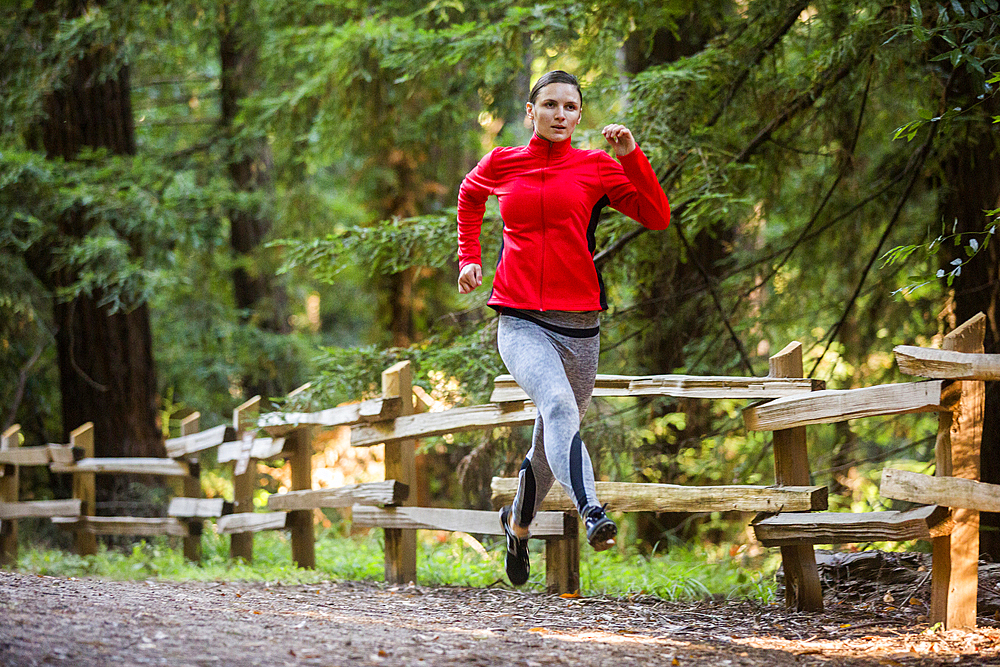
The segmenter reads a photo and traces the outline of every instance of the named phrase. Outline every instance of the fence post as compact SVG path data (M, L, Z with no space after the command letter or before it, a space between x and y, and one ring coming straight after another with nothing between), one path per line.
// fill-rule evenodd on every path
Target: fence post
M822 611L823 600L813 545L781 546L782 561L785 579L786 607L794 606L801 611ZM778 486L807 486L811 484L807 447L806 428L803 426L773 431L775 481ZM790 377L801 378L804 374L801 343L793 342L769 359L769 377Z
M385 583L403 584L416 581L416 531L411 529L384 529L385 553ZM414 506L416 502L415 440L410 439L385 444L385 479L392 479L408 486L409 492L402 504L406 506ZM401 361L382 372L382 398L399 396L401 400L400 416L413 414L412 385L412 369L409 361Z
M979 511L954 507L952 511L953 529L950 535L933 538L932 591L930 623L944 623L945 630L976 627L979 547ZM954 381L942 390L942 404L950 407L951 411L939 413L939 425L936 446L936 476L950 476L978 480L980 476L980 453L986 385L981 381ZM950 351L980 353L984 352L985 314L979 313L945 336L942 348Z
M187 461L190 473L182 479L182 493L184 497L201 498L200 467L200 462L198 453L193 453L188 455ZM204 523L203 519L188 520L189 535L183 539L183 547L184 557L191 561L197 562L201 560L201 530ZM200 432L200 412L194 412L183 419L180 424L180 435L185 436Z
M243 443L243 450L234 465L234 513L252 512L254 484L256 477L256 461L249 457L252 448L260 401L260 396L255 396L236 408L233 413L233 426L236 431L237 439ZM244 532L231 534L230 556L234 559L239 558L251 563L253 557L253 532Z
M545 540L546 576L546 591L551 594L574 593L580 591L580 555L579 516L574 512L565 512L563 525L564 529L562 537Z
M314 430L310 428L299 428L288 435L290 442L286 439L285 450L290 452L289 460L291 471L291 491L312 490L312 442ZM293 560L299 567L311 569L315 568L315 546L313 510L293 510L288 513L286 525L291 529L292 553Z
M13 519L2 519L0 523L0 565L7 565L16 566L18 554L17 535L17 521ZM0 502L6 502L13 503L18 501L19 487L19 467L15 465L3 465L3 475L0 479ZM18 447L20 442L20 426L16 424L8 428L0 437L0 452Z
M80 520L75 531L74 545L78 555L92 555L97 553L97 546L96 535L85 529L86 517L96 515L96 473L89 473L73 472L73 497L81 500ZM94 428L92 422L87 422L70 433L70 441L75 457L79 449L83 458L91 458L95 456Z

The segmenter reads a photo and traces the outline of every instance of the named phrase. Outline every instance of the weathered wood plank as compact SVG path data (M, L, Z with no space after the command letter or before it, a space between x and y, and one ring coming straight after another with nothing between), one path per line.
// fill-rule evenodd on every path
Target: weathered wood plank
M259 532L266 530L282 529L286 526L287 512L245 512L221 516L216 523L216 531L220 534L233 534Z
M298 428L313 427L329 429L341 426L349 426L367 421L391 419L400 414L401 400L397 397L392 398L379 397L372 399L315 412L273 412L262 415L258 421L258 427L266 431L273 436L283 435Z
M165 443L167 455L173 458L178 458L218 446L224 442L235 441L235 430L230 426L223 424L209 429L188 435L184 435L174 438L167 439Z
M166 458L118 457L114 458L85 458L77 461L75 465L67 466L59 466L59 471L81 473L120 474L143 474L167 476L185 476L189 474L189 468L186 462ZM53 464L52 469L57 469Z
M227 513L227 504L230 514L232 510L231 505L221 498L173 497L170 501L167 512L168 516L180 518L211 518L220 517Z
M18 560L18 522L8 519L0 522L0 566L16 565ZM19 501L19 467L9 462L0 466L0 503L15 504ZM19 424L13 424L0 433L0 455L9 454L20 450L21 435Z
M360 413L360 403L346 405L315 412L278 412L266 413L259 418L258 426L273 436L281 436L300 427L334 428L340 426L347 426L361 422Z
M627 396L629 384L634 380L647 378L652 376L633 377L617 375L597 374L595 381L593 396L601 397L618 396ZM493 391L490 398L490 402L494 403L517 402L529 400L527 395L514 380L511 375L505 374L495 378Z
M69 499L65 500L26 501L14 502L0 502L0 520L9 520L25 518L48 518L60 516L70 516L75 517L81 515L81 501L77 499Z
M73 498L82 500L81 514L85 516L96 515L96 474L80 471L74 471L72 477ZM92 422L88 422L73 430L70 434L70 446L73 459L95 457L94 427ZM74 532L74 544L77 555L95 555L97 551L96 536L87 530L79 529ZM55 468L56 456L52 456L54 462L50 470Z
M387 396L363 401L360 405L358 415L360 420L365 422L382 421L395 418L400 415L403 403L400 396Z
M993 381L1000 380L1000 354L987 354L935 349L901 345L893 349L899 367L902 372L911 375L932 378L963 380L974 380Z
M49 458L52 462L53 471L56 471L54 467L72 465L75 460L75 456L72 444L47 444L46 447Z
M733 511L754 512L793 512L827 510L828 487L820 486L771 487L761 486L689 486L661 484L606 482L596 482L597 498L608 504L609 511L700 512ZM517 478L494 477L491 484L493 505L498 508L512 503L518 483ZM555 485L542 502L541 510L574 511L577 507L560 486Z
M94 516L81 516L77 518L61 517L52 517L53 523L71 527L76 530L91 535L111 535L152 536L165 535L183 537L189 536L189 529L186 523L172 517L116 517Z
M1000 512L1000 485L955 477L940 477L894 469L884 469L881 477L880 494L887 498L923 504L931 504L949 507L991 512Z
M650 396L667 396L683 398L724 399L754 399L777 398L825 389L825 382L806 378L744 377L672 375L638 376L598 375L595 384L594 396L609 397ZM495 379L494 388L489 401L499 403L529 400L528 396L516 383L510 375L502 375Z
M180 479L180 498L189 498L197 501L202 498L202 491L200 479L201 471L198 452L191 452L183 455L189 465L189 475ZM189 527L190 536L183 538L183 551L185 559L194 562L200 562L202 557L201 540L201 531L203 527L200 522L192 521ZM180 433L181 437L197 435L200 431L200 413L196 411L183 418L180 423ZM223 440L227 434L228 429L223 434ZM199 509L195 504L194 511ZM231 437L235 437L234 430Z
M832 423L873 416L942 411L941 396L942 380L882 385L850 390L824 390L798 396L782 398L757 406L749 407L743 410L744 426L751 431L771 431L815 424Z
M40 466L48 465L50 461L48 446L18 447L4 450L0 450L0 465L35 466Z
M384 532L384 569L386 582L402 584L417 580L416 557L416 534L414 530L387 528ZM385 478L398 480L412 490L402 503L407 506L417 506L416 441L412 439L398 438L385 443ZM401 419L414 414L412 383L412 364L408 360L398 362L383 371L381 375L381 394L383 398L399 397Z
M503 535L498 513L489 511L418 507L397 507L381 508L369 506L357 505L352 508L352 521L354 525L398 529L415 529L457 531L479 534ZM531 526L532 537L541 538L563 535L563 512L540 512Z
M682 398L721 399L757 399L778 398L797 395L825 389L825 382L806 378L743 377L663 375L644 379L638 379L630 383L628 392L629 396L668 396Z
M813 546L800 544L781 547L782 566L785 574L785 606L802 611L822 611L824 604ZM811 484L810 465L805 427L800 427L775 430L772 434L775 483L784 486ZM804 374L802 347L800 342L794 340L776 354L769 357L769 377L784 378L801 378Z
M351 446L367 446L415 438L430 437L472 430L502 426L528 425L533 423L538 412L533 404L525 404L519 408L506 408L501 404L490 404L457 408L435 413L424 413L398 417L393 421L351 426Z
M549 538L545 540L545 557L546 591L551 594L571 594L578 593L580 589L580 520L578 515L575 511L571 513L562 513L563 525L563 535Z
M774 546L808 544L836 544L878 541L901 541L932 538L950 531L949 508L937 506L927 506L904 512L891 511L858 513L829 512L825 513L783 513L760 520L753 523L755 534L764 546Z
M266 460L279 457L282 453L285 443L285 438L254 438L249 454L249 458L261 460ZM241 456L244 444L242 441L226 442L220 446L218 452L218 463L237 461Z
M952 513L954 526L951 534L934 539L932 546L933 562L929 619L931 623L943 623L946 629L976 627L977 607L980 514L977 510L957 508ZM980 456L985 398L985 383L981 381L957 381L949 384L946 402L951 410L939 414L938 435L935 448L936 476L953 476L977 481L980 476ZM983 353L987 317L980 312L945 336L942 346L947 351L978 354Z
M402 504L408 494L408 486L394 480L348 485L342 487L314 490L294 491L268 496L268 510L302 510L324 508L347 508L356 504L377 506Z

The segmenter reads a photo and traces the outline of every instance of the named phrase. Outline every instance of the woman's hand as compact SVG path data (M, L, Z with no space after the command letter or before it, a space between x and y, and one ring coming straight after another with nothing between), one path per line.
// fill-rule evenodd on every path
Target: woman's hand
M458 281L458 289L461 294L466 294L474 290L482 284L482 270L479 264L471 263L466 265L461 269Z
M610 124L603 128L602 133L606 139L614 148L617 156L623 156L633 151L636 147L636 143L630 131L626 126L619 124Z

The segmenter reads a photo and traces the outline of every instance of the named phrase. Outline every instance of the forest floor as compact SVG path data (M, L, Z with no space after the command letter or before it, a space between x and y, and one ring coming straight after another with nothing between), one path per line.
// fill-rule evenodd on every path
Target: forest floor
M816 665L1000 665L1000 624L981 617L979 629L945 631L927 626L923 593L908 596L884 587L843 595L843 586L827 589L827 610L821 613L792 612L777 604L719 600L669 602L648 596L574 598L493 588L394 586L368 582L338 582L289 586L273 584L229 582L114 581L0 572L0 666L67 665L85 667L120 665L206 666L469 665L488 667L562 665L604 666L687 665L776 667Z

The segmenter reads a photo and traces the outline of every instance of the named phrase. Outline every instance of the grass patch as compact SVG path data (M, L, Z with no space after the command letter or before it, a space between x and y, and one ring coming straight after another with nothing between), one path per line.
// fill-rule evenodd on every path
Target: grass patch
M198 564L185 561L181 550L166 538L138 542L128 551L110 550L102 547L97 555L82 557L59 550L22 547L17 569L23 572L66 577L96 577L124 580L268 581L288 584L351 580L384 581L383 541L380 530L367 535L347 537L335 529L318 532L316 544L316 570L299 569L291 560L291 544L286 532L274 531L255 534L253 563L230 560L228 539L207 530L202 537L203 561ZM623 597L643 593L669 600L701 599L705 597L748 598L771 603L776 592L773 577L778 557L753 560L722 557L695 546L675 546L667 553L648 556L614 550L596 554L585 543L581 549L581 594ZM422 585L486 587L498 584L508 586L504 572L503 545L499 540L483 545L462 534L419 532L417 572ZM543 542L531 541L531 576L525 589L539 592L545 589Z

